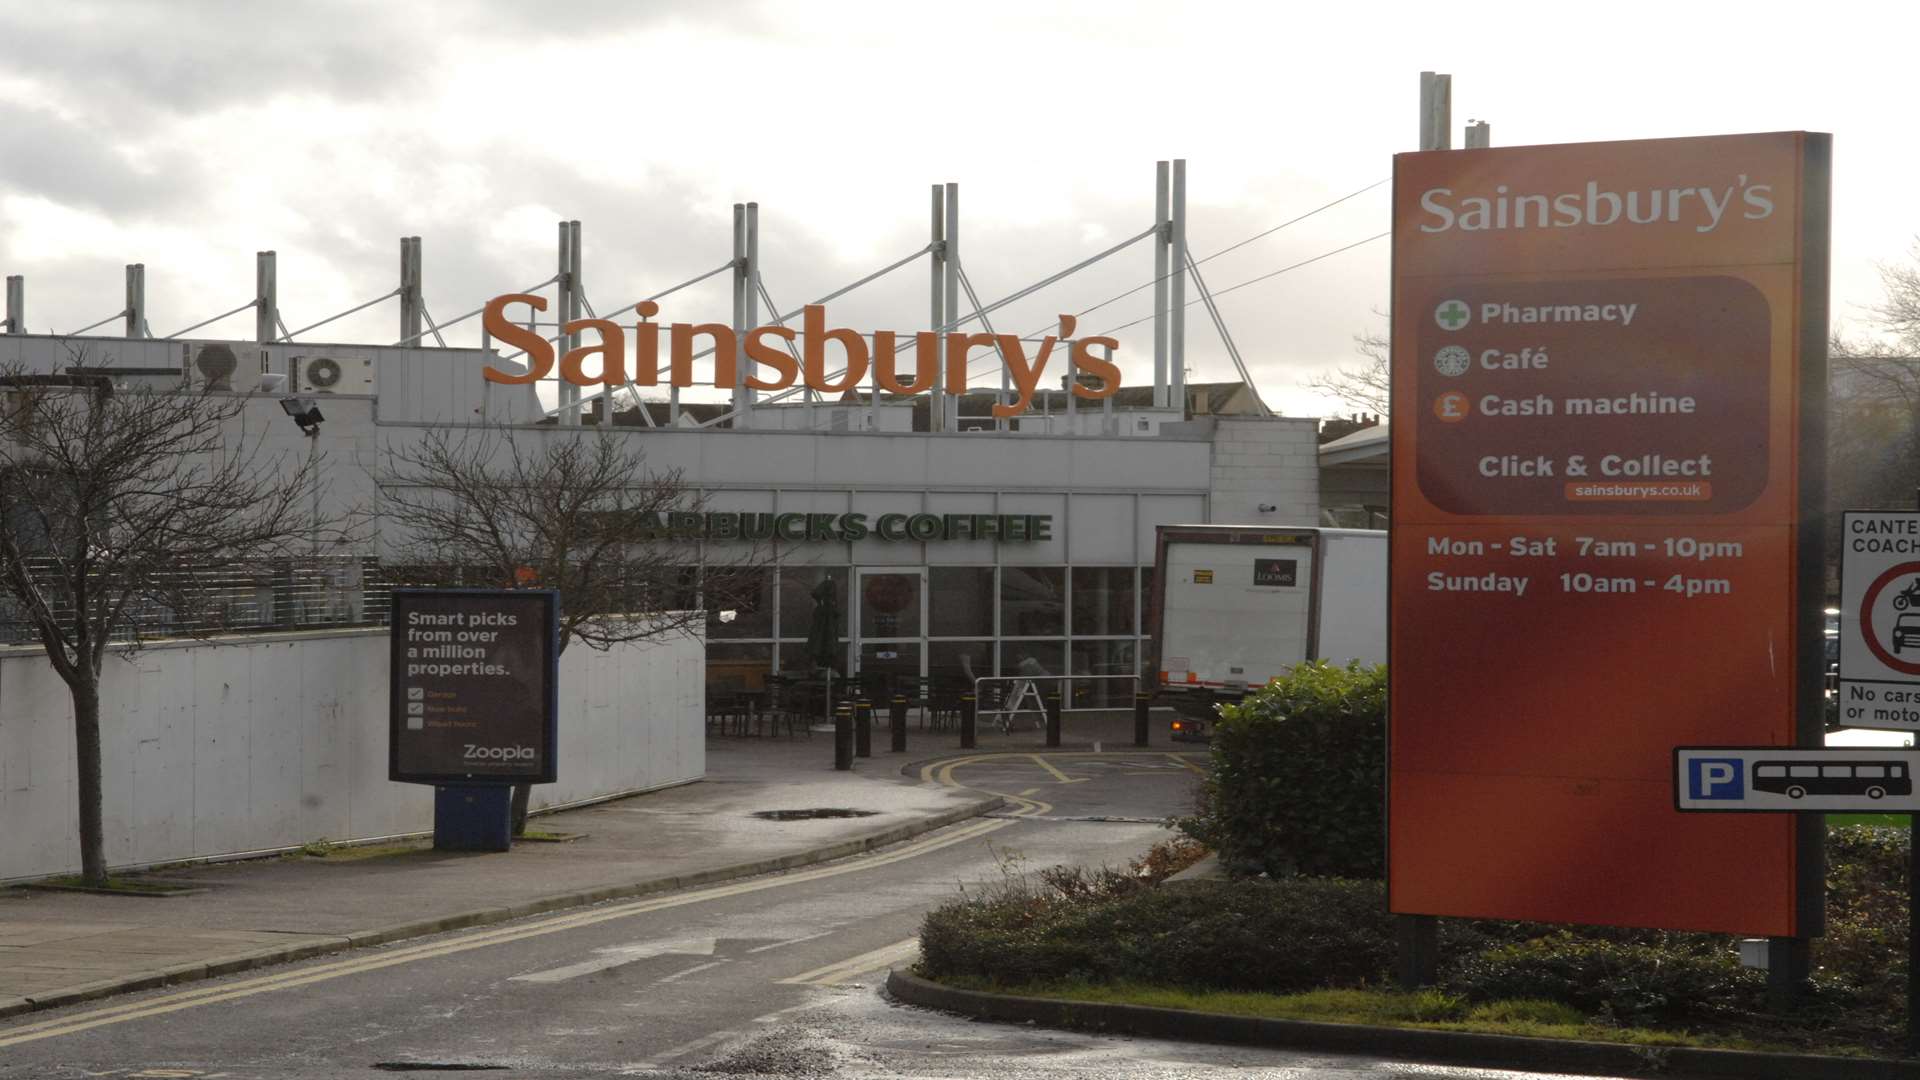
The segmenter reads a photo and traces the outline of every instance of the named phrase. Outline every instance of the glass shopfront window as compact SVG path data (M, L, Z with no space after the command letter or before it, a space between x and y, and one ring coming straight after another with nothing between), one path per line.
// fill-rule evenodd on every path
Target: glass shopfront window
M849 592L850 568L843 566L786 565L781 567L779 573L780 611L780 638L805 640L808 635L815 606L812 596L813 589L822 580L830 576L838 585L836 592L839 614L836 631L838 637L845 638L848 632Z
M929 634L934 637L987 636L993 635L994 587L994 569L990 567L951 567L935 566L929 568Z
M1031 658L1039 666L1039 674L1056 676L1067 674L1065 664L1066 650L1064 641L1026 641L1001 641L999 648L1001 677L1018 676L1030 673L1022 667L1023 661ZM1035 681L1042 695L1062 690L1063 685L1059 680L1042 678ZM996 684L1000 693L1010 693L1018 684L1004 678Z
M764 690L765 680L771 669L773 647L771 643L746 644L710 643L707 648L706 689L710 700L717 694Z
M1137 664L1138 644L1134 639L1117 640L1075 640L1072 644L1072 675L1123 676L1138 674ZM1132 707L1135 685L1131 680L1120 678L1101 678L1073 682L1072 707L1085 708L1128 708Z
M1001 619L1000 634L1004 637L1050 636L1063 634L1065 630L1065 567L1041 567L1004 566L1001 570L1000 603Z
M1093 636L1132 635L1135 631L1135 572L1133 567L1077 567L1072 569L1072 618L1071 633L1076 637Z
M707 578L707 630L710 639L773 638L775 572L770 568L754 568L710 573Z
M966 641L934 641L929 643L928 656L928 676L932 680L964 682L970 687L975 678L993 675L993 642L989 640Z

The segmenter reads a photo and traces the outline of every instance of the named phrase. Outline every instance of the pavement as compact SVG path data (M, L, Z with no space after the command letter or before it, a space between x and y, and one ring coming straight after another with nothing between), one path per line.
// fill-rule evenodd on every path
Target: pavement
M583 834L567 843L521 843L507 853L443 853L424 848L357 858L288 856L176 868L148 875L204 890L165 898L0 888L0 1017L86 1000L607 900L785 869L853 854L1000 808L1001 800L930 779L923 762L959 755L957 735L912 730L908 753L889 753L885 725L876 726L874 755L847 774L831 770L832 738L820 733L808 738L708 739L708 775L701 782L536 818L537 830ZM1130 715L1068 716L1063 746L1121 749L1132 742ZM1041 749L1037 731L1007 735L983 730L973 754ZM869 816L778 821L755 818L756 811L817 809L862 809ZM1155 713L1156 748L1167 749L1164 720Z

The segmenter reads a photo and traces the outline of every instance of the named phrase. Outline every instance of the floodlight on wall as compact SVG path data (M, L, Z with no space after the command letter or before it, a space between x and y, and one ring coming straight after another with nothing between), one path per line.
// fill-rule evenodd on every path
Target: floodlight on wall
M318 428L324 418L314 401L308 398L288 397L279 400L283 410L289 417L293 418L304 434L310 437L317 436Z

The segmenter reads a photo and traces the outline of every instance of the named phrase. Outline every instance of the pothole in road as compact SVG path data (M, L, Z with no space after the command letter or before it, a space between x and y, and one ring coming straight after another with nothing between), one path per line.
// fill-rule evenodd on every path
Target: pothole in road
M844 818L854 818L874 816L879 812L847 808L810 808L787 810L767 810L755 812L750 816L765 820L784 821Z

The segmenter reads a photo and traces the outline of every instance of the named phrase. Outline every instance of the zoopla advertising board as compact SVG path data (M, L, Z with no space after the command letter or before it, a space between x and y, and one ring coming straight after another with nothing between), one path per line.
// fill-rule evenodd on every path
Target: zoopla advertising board
M1814 524L1822 495L1828 136L1790 133L1399 154L1395 166L1390 634L1389 893L1395 913L1656 927L1787 938L1818 931L1820 892L1811 830L1788 815L1680 815L1673 804L1671 770L1675 745L1791 746L1819 742L1821 536Z
M439 784L550 783L556 780L558 693L558 593L545 590L394 589L391 603L390 780Z

